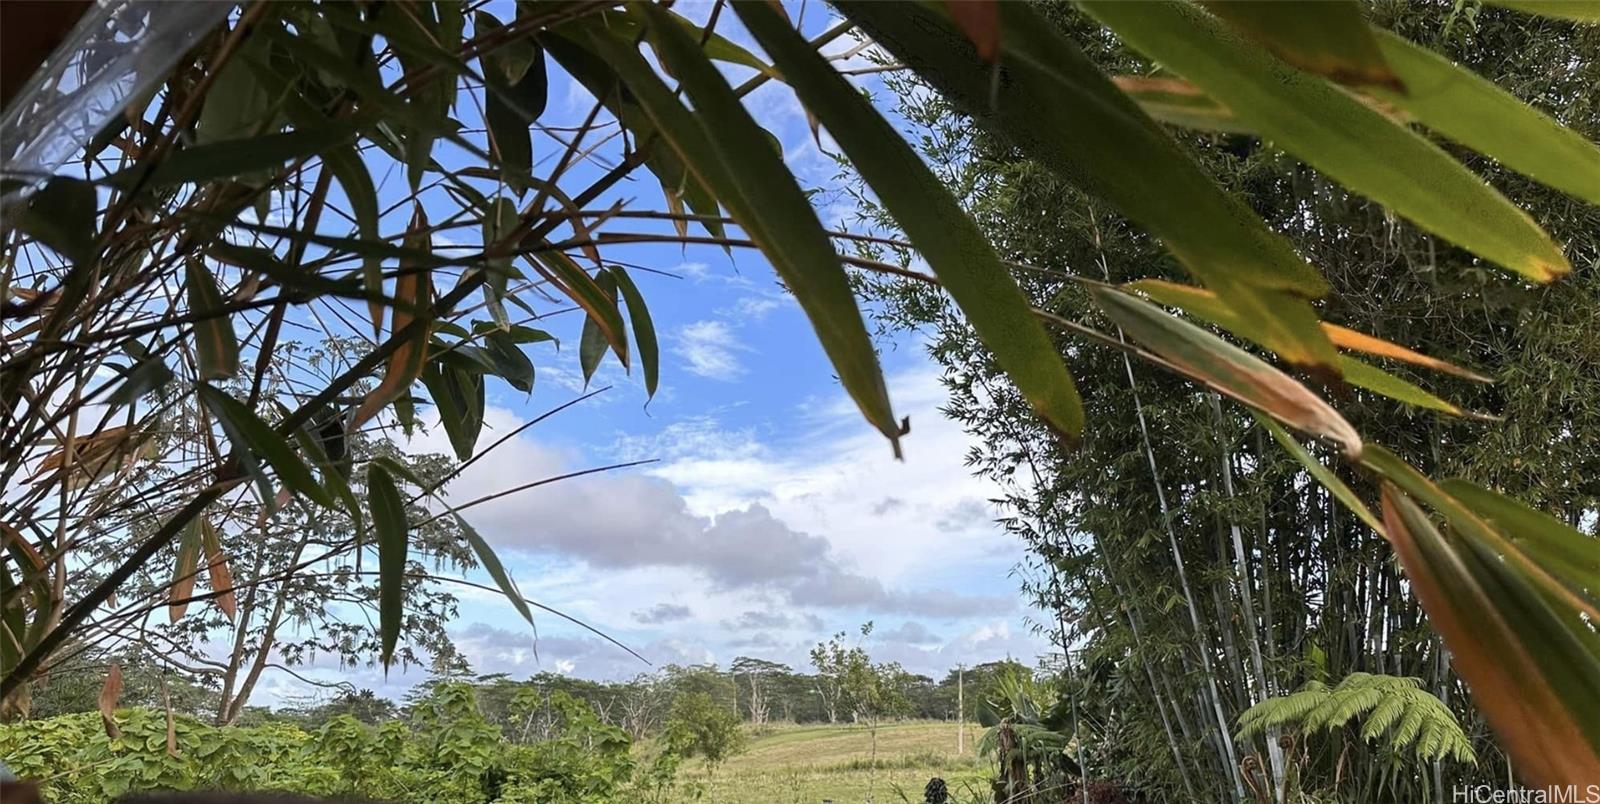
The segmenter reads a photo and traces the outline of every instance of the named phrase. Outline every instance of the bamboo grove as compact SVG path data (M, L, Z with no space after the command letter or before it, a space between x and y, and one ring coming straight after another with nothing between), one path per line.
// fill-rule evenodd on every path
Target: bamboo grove
M511 19L458 3L247 3L200 31L199 42L105 118L54 175L8 174L4 264L5 343L0 362L0 522L5 532L0 669L8 703L77 643L134 639L149 612L233 596L228 539L291 505L348 515L353 536L314 550L282 573L315 572L346 560L373 578L381 658L395 658L405 617L409 546L416 528L443 519L524 617L533 612L465 512L443 506L439 481L348 447L353 434L410 426L420 403L436 407L459 461L480 456L485 381L532 387L536 351L573 317L585 374L610 354L656 389L659 347L635 267L612 255L631 241L708 242L760 250L806 313L845 390L895 452L908 431L891 406L848 270L939 286L1013 389L1057 455L1030 488L1050 488L1054 472L1100 471L1107 442L1122 441L1117 479L1156 497L1078 513L1142 518L1141 540L1121 551L1067 549L1076 536L1124 529L1064 516L1074 501L1049 499L1020 524L1057 549L1049 582L1090 602L1149 588L1128 562L1169 552L1174 599L1152 611L1096 604L1086 616L1127 619L1134 650L1168 650L1170 661L1144 664L1176 768L1243 796L1251 757L1230 735L1229 713L1273 690L1266 669L1290 660L1268 649L1298 629L1344 628L1331 662L1445 680L1440 643L1520 778L1545 785L1600 778L1600 551L1594 550L1592 508L1575 508L1500 475L1468 472L1475 448L1532 451L1509 404L1457 451L1440 435L1475 408L1469 383L1507 368L1445 332L1437 343L1380 318L1408 301L1345 249L1376 248L1400 285L1465 274L1494 289L1581 282L1594 272L1600 148L1490 79L1364 16L1357 3L1079 2L1062 12L1079 36L1067 35L1040 6L1018 3L836 3L840 23L808 42L779 8L760 2L716 3L705 29L663 5L519 1ZM1052 210L1098 241L1100 254L1042 266L1062 297L1037 298L1038 275L1011 265L1003 229L971 214L886 118L820 52L843 35L859 35L1028 162L1039 178L1092 201ZM742 99L773 80L790 87L863 181L929 273L861 254L862 239L828 232ZM1250 135L1271 148L1274 171L1336 199L1341 215L1379 216L1352 235L1306 211L1255 203L1248 184L1210 176L1194 148L1194 130ZM573 130L541 127L551 69L567 72L593 94L588 118ZM1570 16L1564 35L1590 38L1594 5L1506 1L1517 24L1544 25L1521 9ZM350 356L313 364L288 356L305 330L362 344ZM1232 612L1216 562L1249 572L1252 554L1273 567ZM1085 54L1113 37L1162 72L1114 73ZM659 181L667 209L636 209L617 185L635 174ZM128 580L149 567L178 567L165 591L121 595ZM411 189L404 202L382 209L373 186L392 167ZM717 21L737 17L766 58L716 34ZM49 76L18 116L59 114ZM1217 555L1188 567L1183 542L1214 532ZM173 469L157 482L125 482L146 461ZM1144 249L1137 265L1112 258L1111 238ZM560 143L553 158L533 159L533 131ZM1202 628L1215 617L1259 626L1254 634ZM185 535L199 531L207 561L184 559ZM1316 536L1295 544L1263 538L1275 526ZM119 523L136 516L160 524L134 538ZM1502 184L1560 199L1535 204ZM1536 338L1538 320L1503 325ZM1190 508L1200 488L1215 511ZM446 150L471 164L447 169Z
M874 286L890 325L927 329L953 397L950 410L984 445L973 466L1008 487L1006 524L1029 544L1034 557L1022 578L1043 612L1038 628L1072 653L1062 688L1083 706L1090 778L1125 779L1168 797L1227 798L1243 790L1270 797L1289 775L1293 791L1338 793L1342 800L1436 800L1453 782L1506 780L1508 768L1384 540L1283 449L1301 450L1279 430L1153 368L1064 341L1093 419L1120 424L1090 431L1078 449L1064 449L1032 416L954 306L917 284L894 280ZM1463 253L1407 227L1249 136L1190 131L1181 135L1208 171L1321 264L1335 289L1329 303L1342 320L1464 365L1495 367L1495 385L1460 377L1447 386L1462 407L1502 415L1496 422L1398 406L1374 395L1350 394L1341 405L1358 429L1399 447L1415 465L1508 489L1577 527L1593 530L1600 494L1594 483L1598 342L1587 323L1600 316L1600 288L1589 275L1544 290L1499 283ZM1128 221L997 138L951 115L948 103L902 79L892 81L902 112L929 144L927 156L1009 261L1033 304L1065 317L1093 316L1092 307L1064 270L1124 281L1149 276L1162 250ZM1590 90L1597 77L1594 30L1484 8L1475 19L1389 3L1373 11L1382 23L1543 100L1567 124L1593 138L1600 125ZM1351 673L1411 677L1454 709L1476 743L1476 761L1414 762L1365 741L1359 728L1333 734L1244 732L1241 716L1253 705L1316 684L1334 685ZM1600 252L1594 207L1500 170L1493 173L1584 262ZM1063 12L1055 17L1106 71L1138 75L1149 64L1080 18ZM880 208L867 204L867 223L890 227Z

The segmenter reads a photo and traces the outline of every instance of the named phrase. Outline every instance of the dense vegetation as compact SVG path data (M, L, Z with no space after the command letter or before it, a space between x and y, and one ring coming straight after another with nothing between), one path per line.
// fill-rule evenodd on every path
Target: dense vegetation
M418 686L399 704L362 690L273 709L250 707L216 727L218 692L179 676L151 672L153 664L124 656L123 707L112 712L113 738L97 711L99 684L72 684L78 674L69 669L40 690L33 702L34 718L0 727L0 755L21 777L44 780L50 800L78 804L100 804L128 791L159 789L276 790L413 802L550 802L558 804L620 800L677 800L716 783L717 768L745 750L749 740L804 723L832 726L817 691L830 680L769 662L752 671L750 659L737 662L739 670L675 666L625 682L604 683L545 673L520 681L497 676L467 680L440 679ZM1024 665L1002 661L951 671L943 681L902 673L888 680L904 705L893 712L893 721L953 721L958 696L968 707L968 751L976 745L983 701L998 697L1008 680L1032 675ZM867 737L836 762L870 782L879 768L876 723ZM937 771L941 763L887 748L883 767ZM846 682L834 717L851 723L861 717L852 680ZM940 754L958 747L950 728ZM790 757L794 765L824 763L820 754L809 763Z
M1379 532L1349 512L1277 444L1281 430L1116 352L1060 342L1083 384L1089 418L1117 424L1092 431L1069 450L1035 417L955 307L917 283L880 282L888 322L927 331L953 397L950 412L978 437L974 468L1009 487L1007 526L1031 547L1026 588L1040 610L1039 626L1072 660L1055 683L1078 700L1089 773L1167 797L1220 798L1275 789L1288 774L1295 790L1357 800L1427 800L1448 784L1505 780L1508 765ZM1464 366L1490 367L1495 385L1452 380L1447 396L1464 408L1505 418L1500 424L1403 406L1357 389L1347 392L1340 408L1362 432L1391 446L1424 472L1459 476L1508 492L1594 533L1600 501L1600 275L1589 269L1550 289L1503 282L1468 254L1411 227L1247 134L1183 132L1180 140L1208 171L1314 259L1333 286L1325 316ZM1030 160L1013 143L970 124L918 81L895 80L903 112L922 130L927 154L1006 257L1031 268L1016 273L1034 305L1073 320L1093 319L1093 303L1067 272L1125 281L1173 271L1157 243L1107 207ZM1600 136L1600 40L1592 27L1532 20L1508 11L1378 3L1373 20L1487 74L1592 139ZM1415 759L1385 742L1359 722L1331 730L1240 729L1239 715L1263 700L1356 673L1412 676L1465 723L1477 759ZM1555 233L1578 265L1600 262L1600 210L1469 155L1469 159ZM1070 11L1055 16L1109 73L1142 74L1151 66Z
M618 243L695 242L760 251L803 309L844 390L896 456L909 431L892 406L859 298L877 297L888 325L926 328L947 374L952 414L979 438L971 464L1007 489L1005 522L1032 550L1025 587L1064 658L1040 678L1008 671L978 706L1002 801L1089 793L1086 779L1152 796L1209 800L1328 798L1418 800L1442 796L1446 777L1579 784L1600 775L1599 335L1600 187L1596 10L1590 2L1426 5L1395 2L887 3L835 0L840 21L811 41L773 3L716 3L704 27L665 4L397 2L91 5L74 52L46 61L21 95L8 75L0 293L0 710L18 769L90 799L128 786L262 786L431 800L608 799L657 790L693 755L709 778L740 744L739 719L812 718L861 723L874 772L881 725L912 711L948 711L947 680L915 679L837 637L814 650L812 678L748 657L730 671L677 670L673 694L628 728L621 719L652 679L576 697L505 678L468 685L446 633L454 572L476 567L530 624L535 610L447 484L504 440L482 443L488 382L531 393L543 350L574 342L585 382L612 356L656 394L662 343ZM313 725L245 724L261 673L324 654L348 664L426 664L439 679L378 727L341 715ZM744 99L770 82L782 82L837 147L876 233L831 232ZM902 132L820 50L853 30L899 92ZM454 457L404 455L395 445L431 407ZM576 127L543 122L555 68L591 110ZM621 183L637 174L662 187L640 210ZM737 18L762 55L718 34L719 20ZM145 706L118 711L132 679ZM642 765L632 736L660 743Z

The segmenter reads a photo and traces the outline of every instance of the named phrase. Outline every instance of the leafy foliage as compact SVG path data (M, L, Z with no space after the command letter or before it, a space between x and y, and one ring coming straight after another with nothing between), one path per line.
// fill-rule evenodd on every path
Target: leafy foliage
M108 740L94 714L67 715L0 726L0 752L19 776L44 780L44 795L65 804L101 804L128 792L165 789L281 791L319 796L354 795L403 802L554 802L558 804L598 804L626 794L638 769L630 753L631 741L621 729L601 723L590 706L558 693L552 703L563 715L558 729L537 743L517 744L502 741L500 729L483 719L472 687L455 682L436 686L412 711L409 718L368 725L350 714L338 714L310 732L286 723L217 728L180 714L175 721L176 742L169 751L166 716L157 709L120 709L115 715L122 734Z
M802 51L778 16L754 5L739 12L786 63L781 70L658 5L518 3L514 20L477 17L469 38L463 6L445 2L372 5L254 3L223 22L156 87L83 147L86 180L8 175L43 189L23 209L3 255L8 351L0 370L1 477L36 481L0 506L7 529L0 687L11 704L68 642L95 628L126 633L131 617L103 606L192 526L252 503L272 513L297 500L345 505L351 521L375 524L380 537L380 659L392 661L403 624L405 521L385 468L370 477L381 515L336 492L349 466L309 466L295 436L320 418L322 434L415 423L418 401L434 406L460 460L476 456L488 377L531 388L532 373L504 306L582 309L584 374L609 351L631 370L628 328L650 322L598 252L605 241L685 240L688 207L720 244L761 249L807 314L845 389L897 453L908 424L896 419L845 263L948 288L983 343L1013 373L1028 405L1072 440L1096 427L1093 405L1062 371L1038 366L1040 323L1022 320L1011 286L992 287L996 265L965 225L928 224L929 210L958 210L922 172L860 170L910 240L891 247L926 252L940 277L843 254L742 99L754 87L791 72L802 97L858 163L907 150L857 136L886 126ZM1296 206L1256 210L1206 172L1183 134L1162 127L1127 82L1119 83L1033 4L991 2L953 15L945 4L838 3L839 9L893 57L1052 179L1124 216L1113 236L1139 242L1150 260L1117 271L1127 281L1172 258L1226 310L1209 322L1272 353L1283 368L1164 312L1131 288L1070 274L1061 298L1035 300L1039 320L1227 395L1308 436L1333 441L1357 470L1384 483L1403 519L1415 499L1450 522L1449 538L1386 521L1405 566L1488 718L1523 771L1539 783L1579 782L1600 772L1600 727L1573 714L1600 689L1600 648L1589 629L1600 607L1573 567L1541 560L1563 535L1532 518L1515 538L1402 458L1321 396L1348 381L1370 393L1439 410L1468 411L1420 387L1338 358L1329 331L1340 305L1313 306L1345 265L1305 256L1342 243ZM1432 60L1421 66L1347 6L1316 8L1324 23L1309 37L1300 17L1222 4L1079 2L1069 16L1090 46L1116 37L1186 80L1175 94L1204 95L1186 121L1257 133L1322 175L1439 238L1470 277L1486 275L1477 259L1539 284L1567 275L1575 261L1553 233L1593 207L1536 221L1475 169L1507 139L1461 135L1479 125L1441 111L1426 81L1443 76L1506 109L1468 68ZM359 356L321 372L281 361L290 307L342 322L325 335L350 335L344 301L363 300L376 337ZM532 160L533 132L546 105L546 52L594 93L593 111L552 160ZM1512 104L1516 145L1547 153L1501 165L1553 183L1550 162L1600 165L1600 147ZM678 235L615 231L633 211L587 209L640 166L660 180ZM1164 491L1158 509L1206 680L1225 773L1244 796L1214 671ZM158 387L203 398L208 411L166 455L142 452L165 412ZM1447 625L1468 612L1494 616L1526 671L1506 677L1481 661L1491 649L1480 633ZM605 173L574 171L605 110L624 131ZM404 170L409 188L386 227L366 155ZM183 469L160 487L107 482L110 474L151 458ZM94 524L113 510L161 518L139 541ZM1516 720L1528 705L1559 721L1562 739L1544 743ZM1467 147L1450 152L1389 109L1398 92L1419 122ZM64 560L69 549L93 539L114 546L97 565ZM457 230L486 233L481 244L444 253L434 235ZM960 234L977 264L951 263L940 253ZM449 167L434 157L443 142L477 162ZM79 415L112 395L127 404L101 417ZM715 61L756 72L736 89ZM908 177L939 204L909 204ZM262 394L269 374L297 390ZM1561 70L1587 69L1583 59L1550 59ZM464 301L484 292L487 322ZM139 369L108 361L120 352L138 356ZM50 114L50 104L35 97L24 113ZM1538 13L1555 4L1512 2ZM1298 248L1285 231L1309 230ZM329 552L360 550L359 537Z
M1445 759L1472 764L1477 760L1470 744L1453 714L1437 697L1424 690L1419 679L1354 672L1332 687L1314 679L1289 695L1267 699L1242 712L1238 720L1240 740L1264 734L1270 729L1286 727L1308 733L1339 730L1350 722L1362 720L1361 739L1381 742L1384 750L1398 756L1409 755L1426 762Z

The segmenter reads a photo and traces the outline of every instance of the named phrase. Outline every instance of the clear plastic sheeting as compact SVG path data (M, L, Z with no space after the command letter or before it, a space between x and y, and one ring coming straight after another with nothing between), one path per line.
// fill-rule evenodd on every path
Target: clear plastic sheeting
M235 3L183 0L102 0L92 7L19 93L0 120L0 173L34 188L76 154L129 104L157 87L176 61L235 8Z

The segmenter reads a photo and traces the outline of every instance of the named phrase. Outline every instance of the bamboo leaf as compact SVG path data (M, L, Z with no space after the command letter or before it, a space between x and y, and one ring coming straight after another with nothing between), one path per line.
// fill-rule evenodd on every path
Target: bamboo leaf
M608 34L591 31L589 41L625 81L674 150L759 245L809 317L844 386L866 418L889 439L898 457L900 429L894 418L878 362L842 266L810 204L779 157L767 146L764 134L717 71L675 22L648 7L659 53L697 106L693 114L666 88L633 46Z
M1352 489L1328 467L1309 453L1296 439L1270 418L1252 411L1257 422L1267 429L1284 450L1302 464L1312 476L1349 510L1381 536L1385 534L1384 525Z
M514 269L511 257L499 253L495 246L511 235L520 222L516 205L510 199L496 197L490 204L482 219L482 237L486 260L486 276L483 290L486 306L492 318L503 329L508 329L511 325L502 303L506 296L509 279Z
M503 379L514 388L525 393L531 392L535 379L535 368L532 362L509 333L496 329L487 334L484 339L486 352L493 365L495 374Z
M1339 348L1362 352L1432 369L1444 373L1481 383L1493 383L1492 379L1454 364L1416 352L1410 349L1374 336L1325 322L1323 326L1330 338Z
M947 12L973 45L979 58L988 63L994 63L998 57L1001 41L1000 13L998 0L946 0L944 5Z
M458 514L453 514L454 518L477 556L480 564L489 574L506 597L530 625L534 625L534 619L526 601L518 589L513 579L488 543Z
M1427 230L1533 280L1546 283L1570 271L1571 265L1553 240L1528 215L1428 140L1323 80L1290 68L1263 50L1229 34L1220 21L1188 5L1172 2L1149 2L1132 5L1102 0L1080 0L1079 5L1118 34L1126 43L1188 79L1274 143L1355 192L1374 199Z
M1397 401L1458 416L1470 416L1476 418L1493 418L1468 412L1440 397L1406 380L1357 359L1341 355L1341 369L1345 380L1349 383Z
M310 469L284 438L259 418L247 406L207 383L197 388L202 401L218 420L237 452L260 481L264 481L255 462L255 455L264 458L284 485L326 508L334 508L336 504L326 489L317 483ZM263 500L272 499L268 493Z
M829 131L932 268L1004 370L1047 425L1072 439L1080 436L1084 422L1083 404L1059 353L1039 321L1030 314L1029 303L981 231L917 154L850 84L820 56L771 6L741 3L734 8L810 110ZM998 37L998 3L984 3L995 15L992 24Z
M541 53L537 53L537 46L525 39L480 53L480 64L486 87L484 102L484 119L489 134L490 152L497 160L491 164L501 167L506 182L520 196L527 188L526 177L531 169L533 152L530 126L544 110L547 89ZM504 26L492 14L481 10L475 14L475 31L480 37ZM534 49L531 60L522 58L521 50ZM538 69L527 69L531 63L537 63Z
M97 698L98 709L108 738L112 740L119 739L121 732L114 718L116 706L123 690L123 680L120 664L113 662L108 667L107 674Z
M1294 0L1202 0L1202 5L1237 31L1255 40L1288 63L1346 84L1376 84L1400 90L1406 87L1390 67L1362 16L1360 6L1352 0L1317 0L1311 3Z
M608 344L600 324L592 316L585 320L579 349L580 365L586 387L602 359ZM595 279L601 290L607 297L608 306L615 310L617 303L617 287L615 277L609 272L602 272ZM617 355L626 364L626 354Z
M391 663L402 625L405 576L408 548L408 524L404 503L389 472L380 464L373 462L367 469L368 498L378 543L379 561L379 612L382 661L386 667Z
M1126 288L1139 291L1162 304L1178 308L1256 343L1265 345L1264 338L1251 327L1250 322L1233 313L1212 293L1204 289L1158 279L1144 279L1125 284ZM1449 362L1428 356L1389 341L1335 324L1322 322L1321 326L1333 344L1339 348L1393 359L1477 382L1490 383L1492 379Z
M229 377L237 373L239 365L239 346L233 329L232 316L222 311L223 300L214 278L199 258L191 258L186 262L187 272L186 286L190 311L201 318L194 322L195 341L201 379L219 379Z
M169 620L176 623L186 612L189 598L193 597L193 591L198 571L198 560L202 548L198 519L191 521L184 529L179 543L177 559L168 592L169 604Z
M1110 288L1096 287L1091 292L1099 307L1134 340L1167 361L1175 369L1300 430L1333 440L1351 457L1362 454L1362 438L1338 412L1298 382L1267 363L1212 334L1131 295Z
M481 375L455 366L445 365L443 361L432 361L425 370L422 379L439 411L440 419L457 457L462 461L469 460L473 455L477 439L481 431L485 401L485 386Z
M420 323L388 358L384 376L377 386L365 396L352 418L348 429L353 432L392 402L407 392L421 373L426 360L432 320L432 293L431 272L428 268L403 260L400 265L401 275L395 280L395 297L399 304L392 309L390 338L401 336L414 321ZM427 231L427 220L420 204L416 207L404 244L408 250L426 253L431 249L431 239Z
M161 389L175 377L160 355L145 354L128 372L122 384L107 397L106 404L117 407L131 404L148 393Z
M1548 568L1535 560L1503 532L1497 529L1461 501L1447 493L1430 479L1381 446L1372 445L1361 457L1362 464L1443 515L1450 525L1456 540L1471 546L1532 584L1561 611L1571 613L1574 620L1600 621L1600 602L1575 592Z
M95 260L96 253L95 223L98 200L95 185L87 181L62 177L53 177L18 206L6 210L8 222L14 224L19 230L71 260L74 264L86 267Z
M1380 97L1435 132L1493 158L1531 178L1600 206L1600 147L1528 105L1510 93L1430 49L1412 43L1387 31L1377 30L1377 41L1407 88L1405 93L1382 92Z
M343 189L362 240L375 242L382 239L379 227L380 212L374 183L357 150L352 147L337 147L322 153L324 166L334 174ZM381 294L383 289L381 257L371 253L362 255L362 275L364 287L374 294L368 298L368 312L376 335L381 328L382 314Z
M1142 110L1160 122L1193 129L1234 133L1253 133L1250 128L1236 117L1229 109L1203 93L1191 83L1183 79L1169 76L1137 76L1119 75L1112 78L1117 88L1137 102Z
M1539 785L1581 784L1600 777L1600 722L1580 723L1575 717L1600 698L1600 660L1522 574L1503 562L1458 541L1441 536L1421 508L1386 482L1381 496L1386 529L1415 592L1451 652L1453 667L1460 673L1523 778Z
M208 520L199 518L199 530L208 570L208 580L215 597L215 601L218 606L230 620L235 620L237 606L233 579L226 555L222 549L218 532Z
M1289 362L1326 375L1337 375L1335 352L1319 329L1307 299L1326 293L1327 285L1284 238L1272 232L1236 198L1222 191L1158 125L1028 3L1000 3L1003 51L999 80L949 19L931 7L842 0L838 7L899 59L918 68L919 74L982 126L997 132L1060 177L1105 200L1159 238L1188 270L1243 317L1258 322L1272 349Z
M268 88L258 81L251 65L252 58L264 58L263 40L250 36L215 76L204 98L195 127L195 142L202 145L249 137L261 129L263 120L273 120L272 102Z
M629 364L626 330L613 294L608 294L594 277L589 274L562 252L547 250L534 254L530 264L559 291L584 309L590 321L600 328L600 332L626 368Z
M328 278L318 273L289 266L270 250L259 246L247 246L214 241L207 249L207 254L216 259L266 276L285 288L315 295L349 296L361 295L353 284ZM382 286L380 273L378 282L368 287L376 287L379 295L371 302L382 304Z
M200 183L278 168L289 161L311 157L346 145L368 121L359 116L330 122L326 125L190 147L175 152L154 168L147 182L150 186L159 187L183 183ZM108 176L107 181L121 189L133 189L145 167L140 164Z
M1584 534L1567 524L1516 500L1464 480L1452 479L1439 484L1445 493L1465 504L1553 574L1572 591L1600 603L1600 540Z
M648 400L655 395L659 380L659 344L651 316L642 295L632 279L621 266L612 266L610 270L627 308L641 366Z

